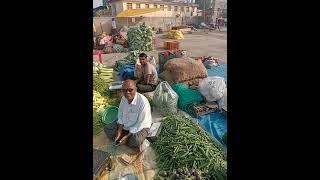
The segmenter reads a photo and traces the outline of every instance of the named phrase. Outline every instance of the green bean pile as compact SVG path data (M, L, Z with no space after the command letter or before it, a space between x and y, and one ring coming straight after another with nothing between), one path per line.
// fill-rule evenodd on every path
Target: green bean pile
M171 171L180 168L187 168L189 169L194 168L202 171L209 172L207 177L203 179L226 179L227 169L227 165L226 156L221 148L214 142L210 136L190 119L176 115L170 115L164 121L164 125L159 137L152 145L156 153L156 161L160 171Z

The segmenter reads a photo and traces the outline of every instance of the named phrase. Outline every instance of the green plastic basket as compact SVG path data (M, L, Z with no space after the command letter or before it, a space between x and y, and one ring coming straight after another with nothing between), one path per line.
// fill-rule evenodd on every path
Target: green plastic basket
M118 119L118 107L113 106L109 106L111 107L106 108L102 114L102 122L105 124L110 124L114 122Z

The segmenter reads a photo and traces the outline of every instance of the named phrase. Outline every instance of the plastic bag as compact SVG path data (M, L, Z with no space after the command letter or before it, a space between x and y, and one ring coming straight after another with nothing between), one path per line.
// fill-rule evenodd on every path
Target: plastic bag
M177 113L177 109L178 97L177 93L172 89L168 82L164 81L157 86L157 87L154 94L153 99L154 104L161 114L165 116L173 113Z
M159 72L159 66L157 66L155 57L154 56L150 56L149 58L149 62L153 65L155 66L153 67L155 67L157 72Z
M217 101L219 108L219 110L223 110L221 109L227 110L227 87L224 92L223 98L221 98L221 99Z
M157 66L156 65L156 61L154 57L155 56L149 56L148 59L151 64L154 65L155 69Z
M142 76L142 66L139 59L137 59L135 66L134 77L138 79L140 79Z
M211 76L213 77L208 77L203 80L199 83L199 90L201 94L205 97L208 102L211 102L220 100L224 95L226 88L226 84L224 78L217 76Z
M121 66L120 72L120 76L122 81L129 79L133 79L134 78L135 66L134 64L128 64Z

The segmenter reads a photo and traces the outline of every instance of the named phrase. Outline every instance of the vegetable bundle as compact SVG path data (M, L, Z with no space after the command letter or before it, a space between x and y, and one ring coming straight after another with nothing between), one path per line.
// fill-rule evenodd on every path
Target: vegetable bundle
M95 81L96 79L94 78L98 77L103 80L104 80L104 84L107 83L111 82L113 78L113 69L111 68L107 68L103 65L99 64L94 64L93 67L94 84L95 86ZM97 90L98 92L102 93L101 91Z
M102 96L101 95L99 92L93 90L93 110L96 112L102 111L106 105L107 106L108 106L107 99L106 99Z
M107 88L107 84L104 79L101 78L97 75L93 75L93 90L99 92L100 94L104 94Z
M129 50L131 51L134 50L147 51L151 51L152 49L152 31L150 27L145 25L145 23L141 24L143 25L138 26L130 27L127 33L128 39Z
M164 126L160 134L159 138L153 145L157 155L156 159L158 166L160 170L171 171L175 169L182 168L195 168L208 173L204 179L226 179L227 169L227 165L226 156L221 148L211 138L207 133L189 119L181 116L173 115L167 117L164 121Z
M107 99L102 96L101 95L100 93L94 90L93 91L93 134L95 135L102 131L103 127L103 125L101 119L101 114L106 106L108 106Z

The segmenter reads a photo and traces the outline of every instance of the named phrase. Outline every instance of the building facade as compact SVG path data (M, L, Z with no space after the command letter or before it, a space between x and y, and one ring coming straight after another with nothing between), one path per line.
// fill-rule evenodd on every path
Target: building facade
M217 18L221 17L226 18L227 16L227 0L217 0L215 1L214 12L214 18Z
M144 17L188 17L197 16L197 9L198 5L193 3L192 1L176 2L167 2L155 0L148 1L144 0L111 0L109 2L111 6L113 16L117 16L120 12L132 9L138 9L155 8L159 8L162 10L152 13L143 14Z

